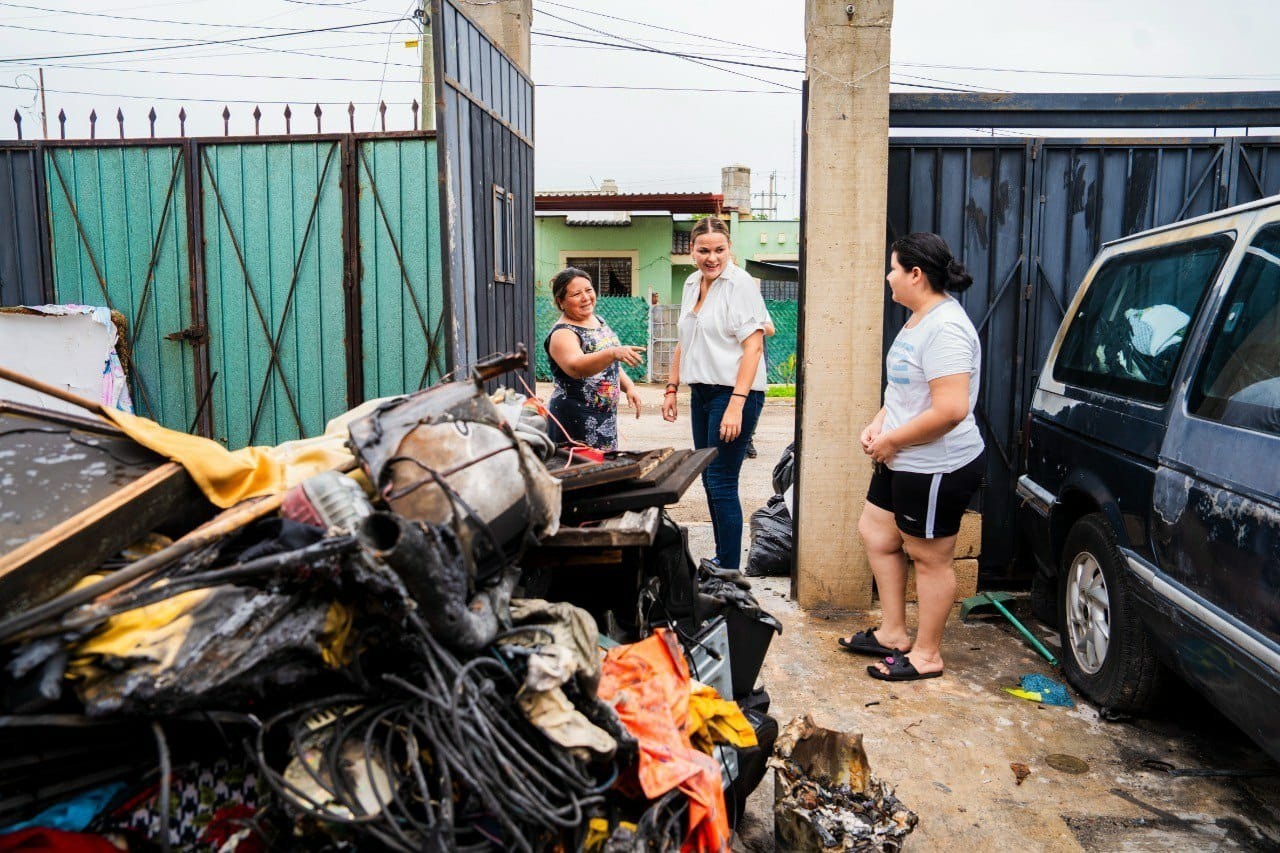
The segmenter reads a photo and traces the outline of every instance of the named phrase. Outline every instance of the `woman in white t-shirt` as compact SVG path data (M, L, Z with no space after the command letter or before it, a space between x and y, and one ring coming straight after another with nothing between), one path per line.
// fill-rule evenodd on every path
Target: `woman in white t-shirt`
M719 453L702 474L715 538L717 564L724 569L738 570L740 564L743 519L738 487L740 470L764 403L766 381L763 342L770 319L758 286L751 276L732 262L729 230L721 219L711 216L698 221L691 233L691 253L697 269L684 284L678 331L678 343L672 357L670 376L663 398L663 418L674 423L677 417L677 393L681 380L689 384L694 447L717 447Z
M885 404L860 435L863 450L876 464L859 528L876 581L883 612L881 625L839 640L842 648L883 658L867 671L880 680L906 681L942 675L941 636L954 599L956 583L952 563L962 515L982 482L985 469L984 443L973 417L979 390L981 351L978 335L961 304L947 293L964 291L973 281L942 238L932 233L912 233L892 243L888 281L893 300L912 312L886 356ZM915 563L919 623L914 641L908 632L905 614L905 592L908 555Z

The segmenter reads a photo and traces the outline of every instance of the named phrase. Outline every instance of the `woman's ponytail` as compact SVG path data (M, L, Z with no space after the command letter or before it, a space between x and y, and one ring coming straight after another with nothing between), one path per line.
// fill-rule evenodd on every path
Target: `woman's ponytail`
M961 263L952 258L946 267L946 282L943 287L949 291L957 293L962 292L972 285L973 279Z
M891 251L896 254L900 265L905 270L920 268L929 281L931 288L937 292L949 291L958 293L964 291L973 283L973 279L962 264L954 258L949 247L939 235L928 232L915 232L893 241Z

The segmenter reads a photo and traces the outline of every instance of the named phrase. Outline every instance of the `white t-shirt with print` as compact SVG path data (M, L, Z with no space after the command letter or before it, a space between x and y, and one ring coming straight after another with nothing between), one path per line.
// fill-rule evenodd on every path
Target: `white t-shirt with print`
M969 411L964 420L946 434L930 443L902 448L887 465L891 470L920 473L943 473L953 471L972 461L982 452L984 445L973 414L978 400L981 359L981 346L976 330L959 302L949 297L925 314L914 328L903 328L896 337L886 358L885 431L901 426L929 409L931 402L929 381L960 373L969 373Z
M698 313L692 312L699 296L701 272L696 270L684 283L678 331L681 354L679 374L681 382L734 386L743 352L742 342L754 332L765 328L769 315L756 281L744 270L731 262L712 284ZM751 389L763 391L767 388L765 359L762 354Z

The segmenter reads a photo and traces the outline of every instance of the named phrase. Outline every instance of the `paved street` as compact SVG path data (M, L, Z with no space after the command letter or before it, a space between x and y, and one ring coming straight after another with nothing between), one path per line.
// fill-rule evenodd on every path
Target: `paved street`
M1173 777L1143 764L1156 759L1178 768L1279 771L1246 738L1185 688L1168 697L1170 716L1153 720L1108 722L1078 696L1075 709L1040 706L1003 693L1028 672L1060 677L1003 622L950 623L943 646L949 673L939 680L893 685L871 680L864 672L867 661L837 649L836 637L878 622L877 613L804 612L789 601L789 579L771 578L753 582L760 602L784 623L784 633L773 642L760 679L773 697L772 713L783 723L798 714L812 713L819 725L861 733L873 772L896 786L900 797L922 820L909 842L911 849L931 850L957 846L977 850L1016 848L1054 850L1277 849L1280 845L1280 778ZM768 402L755 439L761 455L744 466L742 489L745 516L768 500L772 467L793 435L794 409L789 400ZM661 386L641 386L646 405L641 420L622 419L623 447L690 446L686 399L681 402L681 423L666 424L659 413ZM772 850L772 779L766 776L740 822L736 850ZM696 558L713 553L703 491L696 485L670 514L689 528ZM1089 770L1076 776L1053 768L1046 761L1050 755L1070 755L1085 761ZM1025 763L1032 772L1019 786L1009 764ZM1056 642L1048 628L1037 626L1048 642Z

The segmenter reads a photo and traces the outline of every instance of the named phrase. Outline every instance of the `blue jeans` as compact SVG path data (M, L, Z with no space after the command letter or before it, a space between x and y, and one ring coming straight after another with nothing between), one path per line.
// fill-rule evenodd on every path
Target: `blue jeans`
M720 566L730 569L740 568L743 516L739 496L738 482L747 447L754 432L764 404L764 392L750 391L743 405L741 431L733 442L723 442L719 436L721 420L730 401L733 390L730 386L692 384L691 389L691 416L694 446L698 448L716 447L719 451L715 459L703 472L702 479L708 502L716 545L716 559Z

